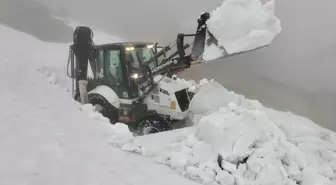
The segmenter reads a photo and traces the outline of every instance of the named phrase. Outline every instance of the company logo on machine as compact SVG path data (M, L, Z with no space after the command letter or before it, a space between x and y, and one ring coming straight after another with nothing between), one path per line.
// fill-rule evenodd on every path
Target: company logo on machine
M169 96L169 92L166 90L160 88L160 92Z
M152 68L152 73L154 73L166 67L172 63L173 63L173 61L169 61L165 63L164 64L157 67L153 69Z

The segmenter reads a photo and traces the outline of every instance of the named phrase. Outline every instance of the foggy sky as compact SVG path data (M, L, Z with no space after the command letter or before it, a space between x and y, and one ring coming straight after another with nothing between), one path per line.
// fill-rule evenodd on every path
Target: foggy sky
M50 16L50 10L40 4L35 2L31 0L0 0L0 24L3 25L8 26L17 30L25 32L38 38L44 41L51 42L69 42L72 38L72 34L73 30L69 27L65 25L62 21L55 19Z
M248 70L284 83L299 86L309 91L319 91L336 92L335 72L336 68L334 52L334 48L336 48L336 21L333 20L336 15L336 11L333 10L336 5L336 1L332 0L325 0L321 1L311 0L276 0L276 14L282 21L283 31L279 37L270 47L246 56L238 57L231 60L240 64ZM172 0L168 1L156 0L143 0L139 1L131 0L114 1L108 0L97 0L93 1L79 0L37 0L56 8L63 7L67 9L70 15L79 20L107 30L111 33L130 40L157 40L163 42L168 42L173 40L178 32L194 32L196 25L196 19L201 12L214 10L223 0L213 0L209 1L199 0ZM225 66L231 59L225 62L221 61L221 66Z
M163 42L168 42L175 38L177 33L183 31L190 31L194 32L197 17L204 11L210 11L215 7L221 4L222 0L213 0L206 3L204 0L163 1L157 0L143 0L139 1L131 0L121 0L117 1L105 0L97 0L93 1L83 0L36 0L56 8L63 7L69 11L69 14L77 20L86 22L109 31L113 34L132 40L141 40L145 39L150 40L157 40Z

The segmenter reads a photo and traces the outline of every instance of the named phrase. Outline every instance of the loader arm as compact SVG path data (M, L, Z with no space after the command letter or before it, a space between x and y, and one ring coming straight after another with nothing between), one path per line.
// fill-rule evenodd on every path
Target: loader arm
M147 77L150 76L150 79L142 80L147 82L147 86L144 86L143 89L147 88L139 99L140 102L145 99L150 93L156 89L157 85L160 81L155 83L154 82L153 78L158 75L162 75L170 77L175 74L188 68L191 66L193 61L195 61L203 54L205 45L205 40L207 31L207 27L206 22L209 18L210 14L206 12L201 15L198 20L198 24L197 29L195 34L184 34L182 33L178 34L176 41L173 45L176 45L177 50L169 56L163 59L162 63L149 71L147 71ZM166 52L171 50L172 46L166 46L159 52L149 60L143 63L144 64L143 68L148 69L148 65L153 62L158 58L164 55ZM184 37L194 37L193 46L189 55L186 55L185 50L190 48L190 44L184 44Z
M184 34L182 33L178 34L174 44L172 45L176 45L177 50L169 56L163 59L162 63L151 70L152 75L155 76L159 74L167 74L170 76L190 67L193 61L195 61L203 54L205 45L205 40L207 31L207 27L206 22L209 18L210 14L206 12L201 15L197 21L198 23L197 28L195 34ZM165 47L152 58L144 63L144 65L147 65L161 57L167 52L171 50L172 47L170 45ZM186 55L185 50L190 48L191 44L184 44L185 37L194 37L194 38L190 55Z

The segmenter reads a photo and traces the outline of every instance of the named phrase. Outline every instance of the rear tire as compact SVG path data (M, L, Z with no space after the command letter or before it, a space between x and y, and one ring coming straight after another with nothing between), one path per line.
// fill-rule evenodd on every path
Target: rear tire
M100 95L92 94L93 95L89 95L89 100L90 104L91 104L96 108L97 112L101 113L104 117L108 118L112 124L115 124L117 122L118 118L118 109L111 105L105 98Z
M161 116L157 115L149 115L139 120L137 126L137 134L141 136L142 135L147 135L161 132L168 131L173 129L170 123L166 121Z

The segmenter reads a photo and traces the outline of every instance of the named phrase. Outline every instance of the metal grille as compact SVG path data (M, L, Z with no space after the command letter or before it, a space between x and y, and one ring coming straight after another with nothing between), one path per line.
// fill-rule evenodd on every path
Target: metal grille
M189 101L188 93L186 89L185 89L175 92L176 97L179 105L182 111L186 111L189 107L190 99Z

